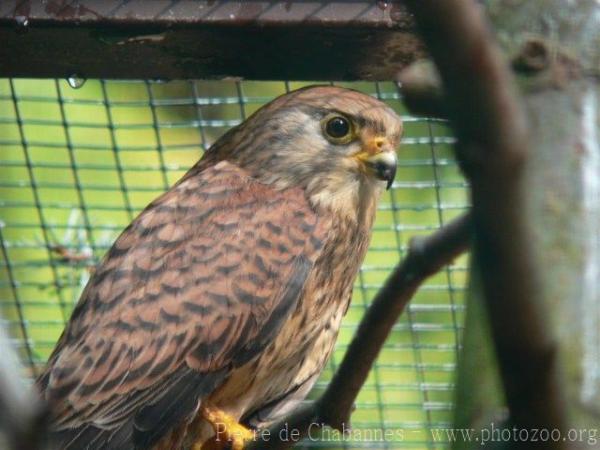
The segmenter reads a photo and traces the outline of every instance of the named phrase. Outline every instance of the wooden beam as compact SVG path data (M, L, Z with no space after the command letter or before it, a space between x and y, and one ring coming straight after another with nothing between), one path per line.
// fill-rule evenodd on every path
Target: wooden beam
M220 79L225 78L319 80L391 80L399 69L424 55L424 46L415 35L412 18L405 10L401 1L224 1L158 0L145 2L124 0L34 1L0 1L0 77L68 77L74 75L87 78L147 78L166 79L203 78Z

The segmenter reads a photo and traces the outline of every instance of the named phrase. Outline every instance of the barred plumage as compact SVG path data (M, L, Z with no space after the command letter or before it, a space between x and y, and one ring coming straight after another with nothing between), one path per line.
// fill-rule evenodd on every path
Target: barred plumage
M332 87L312 87L280 97L221 138L205 156L174 187L151 203L121 234L88 283L38 385L52 407L53 440L62 448L123 449L161 448L178 449L206 439L212 432L201 420L203 404L211 404L252 426L263 426L283 414L307 394L327 360L351 296L352 285L367 248L382 177L389 178L389 156L402 133L399 118L382 103L358 92ZM343 144L324 134L321 123L332 112L351 122L356 135Z

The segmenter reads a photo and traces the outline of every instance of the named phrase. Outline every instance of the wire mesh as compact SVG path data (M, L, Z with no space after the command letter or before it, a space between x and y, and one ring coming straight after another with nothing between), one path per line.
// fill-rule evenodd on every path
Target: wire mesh
M167 82L89 80L75 90L64 80L27 80L0 79L0 243L2 253L0 279L0 314L32 379L38 373L52 349L94 266L124 227L143 207L180 177L220 135L280 93L309 84L293 82L182 81ZM344 438L324 430L320 440L309 439L301 448L394 448L439 449L448 447L432 430L450 425L454 374L464 312L462 297L466 276L466 262L463 257L432 278L423 286L395 327L359 397L352 419L353 432ZM409 117L392 83L335 83L360 90L383 99L403 117L406 131L399 153L399 165L395 183L380 204L370 249L356 282L353 302L345 319L333 357L311 395L316 396L325 387L344 352L368 304L398 260L405 254L410 237L429 233L468 208L465 183L451 154L452 137L443 121Z

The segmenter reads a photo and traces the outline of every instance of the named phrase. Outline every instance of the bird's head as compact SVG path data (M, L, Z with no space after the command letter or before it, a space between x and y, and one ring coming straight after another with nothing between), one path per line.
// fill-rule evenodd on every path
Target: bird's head
M396 113L381 101L357 91L331 86L314 86L287 93L261 108L243 123L229 132L215 144L214 151L219 157L235 162L261 181L277 188L302 187L315 207L325 207L341 210L356 208L376 200L383 187L390 187L395 176L397 159L395 151L402 133L402 122Z

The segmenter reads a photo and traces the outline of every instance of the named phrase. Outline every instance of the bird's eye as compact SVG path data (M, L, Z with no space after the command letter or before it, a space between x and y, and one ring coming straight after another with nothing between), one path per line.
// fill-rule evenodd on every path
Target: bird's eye
M325 118L322 125L324 133L329 140L335 143L346 143L350 141L352 137L352 125L348 119L339 115L333 115Z
M347 135L350 130L350 126L348 121L344 118L339 116L329 119L326 125L326 131L328 135L334 138L341 138Z

